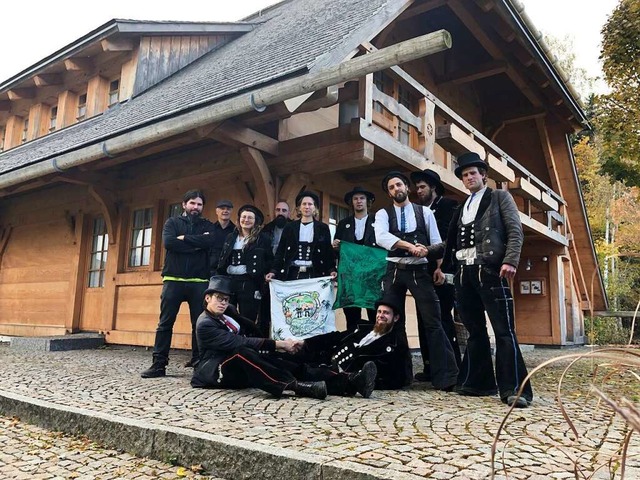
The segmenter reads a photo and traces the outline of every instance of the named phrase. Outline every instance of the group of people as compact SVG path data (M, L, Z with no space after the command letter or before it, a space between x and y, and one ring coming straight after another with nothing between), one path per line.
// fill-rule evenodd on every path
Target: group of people
M237 227L230 220L232 202L221 200L215 209L219 220L214 224L201 217L205 196L200 190L185 193L182 216L168 219L162 232L166 254L160 315L151 367L141 374L145 378L165 376L174 319L183 300L189 302L193 330L192 359L194 387L240 388L253 385L279 397L286 391L321 399L328 394L370 396L374 388L402 388L414 379L406 334L404 305L407 289L416 301L420 347L425 368L414 376L417 381L430 381L435 389L473 396L496 395L509 406L528 407L533 397L530 383L523 384L527 373L514 331L513 302L508 281L515 276L524 235L515 203L509 192L487 188L487 165L475 152L460 155L455 173L471 194L461 205L443 196L444 188L437 173L429 169L407 175L395 170L382 179L382 190L390 197L391 205L370 214L375 194L357 186L343 198L353 214L338 223L333 242L328 225L317 220L319 197L311 191L302 191L294 201L300 219L291 221L287 202L277 203L274 221L264 226L264 214L252 204L239 208ZM336 279L341 242L349 242L387 250L387 265L375 308L367 309L367 320L361 318L361 308L344 308L348 329L302 340L269 340L268 292L264 282L329 276ZM466 351L462 359L452 313L454 305L469 334ZM496 363L494 371L485 312L495 332ZM415 185L418 204L409 199L411 182Z

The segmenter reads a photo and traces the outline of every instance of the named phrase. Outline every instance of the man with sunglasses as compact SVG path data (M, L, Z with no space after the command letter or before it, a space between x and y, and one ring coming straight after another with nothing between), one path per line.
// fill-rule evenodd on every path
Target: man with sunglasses
M327 367L292 371L291 363L272 354L279 352L294 354L302 347L302 342L297 340L273 340L259 337L260 333L253 322L239 315L228 305L232 294L230 277L216 275L210 279L208 287L204 294L205 309L198 319L196 331L202 358L195 370L190 384L196 388L258 388L278 398L286 391L294 392L297 396L322 399L329 395L352 395L358 392L364 397L369 397L375 385L376 367L373 362L367 362L356 373L335 372Z

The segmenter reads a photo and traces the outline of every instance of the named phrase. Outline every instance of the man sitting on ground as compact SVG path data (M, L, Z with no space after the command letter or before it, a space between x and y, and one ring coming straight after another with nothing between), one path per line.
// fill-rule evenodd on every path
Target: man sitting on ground
M352 395L357 392L366 398L371 395L375 383L376 367L373 362L365 362L359 371L352 373L338 372L326 367L296 369L298 377L290 370L291 362L270 355L276 351L294 354L300 349L303 342L291 339L275 340L245 335L260 335L254 323L232 312L229 306L231 282L228 276L213 276L204 295L205 309L197 321L196 333L200 347L201 359L191 380L191 386L198 388L242 388L253 387L261 389L277 397L281 397L285 391L292 391L299 396L322 399L329 395Z

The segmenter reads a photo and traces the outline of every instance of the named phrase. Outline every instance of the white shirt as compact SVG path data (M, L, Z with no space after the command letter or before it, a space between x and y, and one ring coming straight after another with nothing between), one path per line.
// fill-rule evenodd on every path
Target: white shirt
M299 242L304 242L313 243L314 222L312 221L306 224L301 222L300 225L299 238ZM297 259L292 262L294 266L312 266L312 262Z
M480 202L485 192L486 186L474 194L469 196L462 207L463 209L461 220L463 224L468 224L472 222L475 218L477 214Z
M376 239L376 243L380 246L388 250L392 250L394 245L401 239L389 232L389 218L386 209L379 209L375 216L374 228ZM438 244L442 242L433 213L428 207L419 206L422 210L426 229L431 245ZM406 231L412 232L417 228L417 224L413 206L410 204L405 206L405 211ZM427 259L423 257L387 257L388 261L400 263L414 264L427 263ZM395 212L396 214L399 231L401 227L401 207L394 205Z
M243 275L247 273L246 265L229 265L227 269L227 273L231 275ZM242 250L246 243L246 238L238 236L233 246L233 250Z
M355 224L355 238L359 241L363 239L365 231L366 223L368 216L369 215L367 215L360 219L355 217L354 216Z
M371 330L366 336L361 339L359 343L355 344L354 345L358 347L362 347L370 344L379 339L382 335L381 335L377 333L373 330Z

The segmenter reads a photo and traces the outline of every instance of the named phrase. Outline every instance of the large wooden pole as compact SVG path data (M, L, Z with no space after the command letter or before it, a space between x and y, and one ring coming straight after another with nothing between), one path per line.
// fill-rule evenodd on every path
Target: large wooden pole
M451 35L445 29L408 40L344 62L338 65L250 91L187 113L181 114L125 134L25 167L0 177L0 188L5 188L50 174L56 173L103 158L116 156L130 150L191 130L203 127L214 122L218 122L295 97L350 80L357 79L367 74L440 52L451 47L452 43Z

